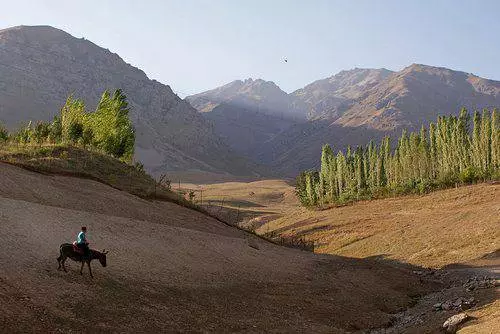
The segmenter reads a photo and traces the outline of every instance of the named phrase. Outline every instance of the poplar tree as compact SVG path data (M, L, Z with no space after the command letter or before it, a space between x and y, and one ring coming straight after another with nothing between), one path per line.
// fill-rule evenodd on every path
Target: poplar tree
M378 146L372 140L366 147L358 146L354 152L348 146L345 154L340 150L335 157L329 145L323 146L320 172L312 172L302 173L298 178L297 192L304 206L348 201L378 194L395 194L413 192L423 193L431 189L449 186L460 183L469 183L481 180L500 178L500 127L499 113L495 109L491 115L489 110L474 113L472 132L470 128L470 117L466 109L462 109L458 116L439 116L436 123L430 123L428 129L422 126L418 132L408 133L405 129L398 139L394 151L391 150L390 137L385 137Z

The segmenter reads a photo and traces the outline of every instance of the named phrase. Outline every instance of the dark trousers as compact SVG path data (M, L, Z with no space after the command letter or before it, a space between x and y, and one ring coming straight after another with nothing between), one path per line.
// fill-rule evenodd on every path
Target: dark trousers
M87 257L90 255L90 250L87 244L77 244L78 248L80 248L83 252L84 256Z

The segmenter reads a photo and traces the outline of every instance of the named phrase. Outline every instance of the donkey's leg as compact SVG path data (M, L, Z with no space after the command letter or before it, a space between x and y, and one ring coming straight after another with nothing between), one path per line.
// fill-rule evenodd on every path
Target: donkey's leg
M91 261L89 260L87 263L89 271L91 278L93 278L93 276L90 264Z
M80 272L81 275L83 275L83 269L85 262L86 261L82 261Z
M67 272L67 270L65 266L65 262L67 258L65 257L63 257L62 262L61 260L63 270L65 271L63 272Z
M57 270L61 270L61 257L60 255L57 259L58 263L58 267Z

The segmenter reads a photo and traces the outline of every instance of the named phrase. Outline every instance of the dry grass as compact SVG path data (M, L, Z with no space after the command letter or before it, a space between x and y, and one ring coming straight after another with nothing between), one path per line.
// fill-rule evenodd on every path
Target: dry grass
M294 189L286 181L280 180L267 180L246 183L244 182L232 182L212 184L205 184L199 185L188 183L181 184L181 188L187 190L194 190L196 194L195 200L197 204L203 205L205 207L212 207L218 211L225 212L229 219L233 219L236 217L235 210L240 212L237 223L247 226L249 221L255 218L259 221L273 219L284 216L289 209L296 208L299 204L294 194Z
M59 175L74 176L91 179L143 198L152 198L174 202L184 205L190 205L176 194L156 185L156 181L152 177L130 165L114 158L96 151L89 150L74 146L62 145L12 145L0 146L0 161L41 173Z
M483 268L492 272L498 271L500 260L497 255L500 248L500 185L487 183L439 191L421 196L408 196L361 202L320 211L301 208L293 195L293 188L282 181L273 180L249 183L235 183L204 185L205 196L214 200L222 198L230 199L226 204L244 201L255 203L242 209L252 214L246 223L255 228L258 234L276 233L276 235L302 237L315 243L316 252L360 258L387 258L428 267L441 267L456 263ZM500 325L500 305L498 301L467 312L476 319L467 323L460 333L495 333ZM482 260L488 253L493 257L491 261Z
M307 235L318 243L316 248L318 252L356 257L382 256L424 266L439 267L453 263L465 263L497 250L500 246L500 185L481 184L436 192L423 196L409 196L379 200L360 202L352 205L321 211L298 209L291 214L270 223L265 229L277 230L284 234L296 234Z
M421 196L408 196L360 202L345 206L320 211L301 208L295 198L292 187L283 181L272 180L248 183L234 183L207 185L203 186L205 198L216 200L226 199L225 205L244 201L254 203L239 210L252 213L244 224L253 224L258 234L274 233L285 236L294 235L316 241L316 252L356 257L382 256L414 264L433 267L439 267L454 263L464 263L500 249L500 185L487 183L444 190Z

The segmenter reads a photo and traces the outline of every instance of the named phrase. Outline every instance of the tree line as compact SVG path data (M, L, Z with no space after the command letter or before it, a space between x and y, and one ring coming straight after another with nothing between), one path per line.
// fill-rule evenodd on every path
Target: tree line
M55 116L52 122L39 121L34 124L30 122L11 134L5 128L0 125L0 143L12 142L22 144L32 143L37 144L58 144L62 143L77 144L98 149L114 157L127 161L131 161L134 153L135 135L135 130L129 118L129 109L127 99L122 90L118 89L112 94L107 90L103 93L95 111L87 113L84 101L69 96L61 110L60 114Z
M360 146L355 149L348 147L344 154L341 150L335 155L329 145L323 145L320 171L303 171L296 179L296 192L302 204L306 206L318 206L399 194L418 193L425 193L433 189L450 187L459 184L466 184L500 178L500 126L499 113L495 108L492 113L487 109L473 114L471 130L471 115L463 108L458 116L439 116L436 122L415 132L409 133L404 130L393 148L389 137L385 137L377 146L372 140L366 147Z

